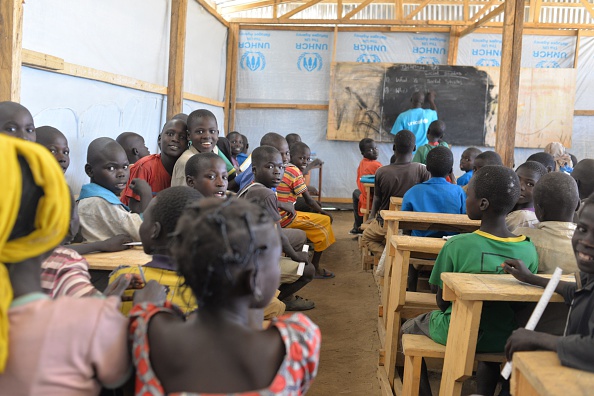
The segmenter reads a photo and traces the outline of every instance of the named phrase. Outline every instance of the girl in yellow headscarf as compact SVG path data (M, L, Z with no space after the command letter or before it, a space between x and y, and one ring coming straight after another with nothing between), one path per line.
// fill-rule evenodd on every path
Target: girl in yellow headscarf
M0 172L8 184L0 196L0 394L59 394L98 395L101 386L118 386L129 377L129 362L126 337L127 321L118 311L118 298L98 299L77 299L64 297L54 301L41 292L40 272L42 262L63 239L69 227L71 205L69 191L60 168L48 150L39 145L0 134Z

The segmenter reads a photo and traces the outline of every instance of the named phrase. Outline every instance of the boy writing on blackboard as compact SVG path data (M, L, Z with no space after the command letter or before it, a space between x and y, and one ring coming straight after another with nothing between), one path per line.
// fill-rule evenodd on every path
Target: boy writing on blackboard
M435 92L428 92L426 95L418 91L411 96L411 108L398 116L394 125L390 133L394 135L402 130L409 130L414 133L416 140L416 147L419 148L428 143L427 134L427 130L430 124L438 119L437 112L437 108L434 101L435 99ZM429 103L431 109L425 109L421 107L426 99Z

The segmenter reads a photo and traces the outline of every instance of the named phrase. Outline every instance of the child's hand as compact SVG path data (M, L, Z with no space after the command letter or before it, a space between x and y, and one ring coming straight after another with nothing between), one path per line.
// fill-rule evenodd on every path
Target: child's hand
M106 252L115 252L124 250L130 248L130 246L125 246L124 244L133 242L133 239L127 235L121 234L114 237L105 240L100 242L100 250Z
M513 353L520 351L549 350L555 351L558 337L556 336L544 333L527 330L525 328L521 328L514 331L507 341L505 348L506 360L511 361Z
M123 296L124 291L130 289L138 289L142 288L142 280L138 274L122 274L113 282L108 285L104 291L103 295L109 296L113 296L120 297L123 301L127 301L131 300L131 298Z
M142 196L145 194L148 194L152 195L152 190L149 184L148 184L146 180L138 178L135 178L130 182L129 187L135 194Z
M426 100L430 102L434 101L436 96L436 93L433 91L428 91L426 95Z
M321 159L317 158L313 160L308 166L309 169L321 168L322 167L324 163Z
M290 258L294 261L299 262L304 262L307 264L309 261L309 257L308 252L295 252L295 254Z
M501 265L504 271L512 275L517 279L522 282L532 283L528 281L533 275L528 269L522 260L510 259L505 261Z
M307 186L308 192L310 195L315 196L319 196L319 192L315 187L311 186Z
M329 217L331 221L331 223L333 222L333 218L330 214L330 213L327 212L323 210L319 213L325 215Z
M163 286L154 280L149 280L142 290L138 290L134 293L134 297L133 299L134 305L139 304L144 302L148 302L152 303L156 305L163 305L167 298L167 289Z
M287 212L290 213L291 217L295 217L296 213L295 208L293 204L288 202L278 202L278 208Z

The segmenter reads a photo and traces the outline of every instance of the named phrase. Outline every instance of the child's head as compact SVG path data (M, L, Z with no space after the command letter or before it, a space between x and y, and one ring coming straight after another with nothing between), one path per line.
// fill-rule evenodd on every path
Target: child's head
M278 133L271 132L266 134L262 137L260 142L260 146L270 146L276 148L279 152L281 154L282 160L285 165L289 163L290 159L290 155L289 146L286 139Z
M261 146L252 151L252 169L255 181L262 184L268 188L276 188L282 180L284 172L284 162L278 150L271 146Z
M594 195L590 195L584 202L572 240L572 244L576 258L578 267L583 273L594 274Z
M187 162L185 168L186 178L186 182L188 186L200 192L205 197L225 198L225 194L228 184L228 175L225 162L216 153L200 153L191 157Z
M516 172L520 181L520 196L517 203L519 205L523 205L526 207L533 207L533 191L534 187L541 177L547 173L546 167L539 163L534 161L529 161L517 167Z
M236 131L235 131L228 133L227 138L229 141L231 148L232 155L235 156L243 152L244 148L244 144L243 135Z
M87 163L85 166L85 172L90 177L91 182L99 185L119 196L125 187L129 177L129 162L125 151L114 139L103 137L92 141L87 150Z
M475 157L473 168L475 172L485 166L503 166L502 160L499 154L493 151L486 151L479 154Z
M553 156L551 154L544 152L539 152L529 156L526 161L533 161L541 163L547 170L547 172L551 172L555 171L556 167L556 163Z
M161 155L176 159L180 157L187 148L188 142L187 126L183 120L173 118L165 124L160 135L159 145L161 150Z
M201 153L212 152L218 140L219 131L217 121L215 115L207 109L199 109L192 112L188 117L187 122L188 138L195 149Z
M285 138L288 144L289 148L295 143L300 142L302 142L302 140L299 134L295 133L288 133Z
M57 160L64 173L65 173L69 166L70 162L70 156L69 158L70 151L66 137L57 129L50 126L42 126L37 128L36 129L36 141L47 148Z
M242 134L241 136L242 136L244 144L244 148L242 152L242 153L247 154L249 147L249 142L247 136Z
M473 170L474 165L476 157L481 154L481 150L475 147L468 148L462 153L460 161L460 170L467 172Z
M116 142L120 144L125 151L128 159L129 163L132 164L136 162L140 159L146 156L150 155L150 151L146 146L144 139L141 135L133 132L124 132L116 138Z
M187 124L188 116L188 115L184 113L179 113L175 115L170 119L172 120L176 119L180 120L184 122L184 124Z
M540 222L547 221L552 221L573 222L574 215L579 206L579 196L577 184L571 176L561 172L551 172L542 176L534 188L533 193L533 197L535 213Z
M361 153L364 158L371 160L377 160L379 154L376 143L373 139L369 138L363 138L359 143L359 148Z
M453 155L450 149L446 147L442 146L438 146L431 150L427 155L426 163L427 169L431 174L432 177L440 177L444 178L453 171Z
M490 213L494 216L505 216L513 209L519 197L520 193L519 179L515 172L507 167L486 165L474 173L468 185L466 205L467 214L470 219L477 220L482 219L484 213Z
M36 141L36 132L32 115L27 108L18 103L7 101L3 102L0 102L0 132L11 136L34 142Z
M585 199L594 193L594 159L584 159L576 164L571 175L576 181L578 186L580 199Z
M198 191L186 186L174 186L161 191L153 198L143 213L143 222L139 229L139 233L143 248L146 254L152 254L157 249L166 247L171 239L171 235L175 230L177 222L183 211L189 204L203 197Z
M427 133L427 137L429 142L436 142L441 140L444 136L446 128L446 126L444 122L440 120L437 120L432 122L429 126Z
M412 154L416 149L416 139L415 134L408 130L401 130L395 135L394 140L394 144L393 149L395 153L400 154Z
M178 270L194 293L201 310L218 309L236 304L241 301L253 308L264 308L273 296L280 283L280 271L277 260L281 253L280 234L272 219L264 208L245 200L232 199L225 201L210 199L204 199L190 205L183 213L177 225L171 251L178 265Z
M291 159L290 157L290 162L294 165L298 167L302 172L304 171L311 160L310 155L311 157L311 152L309 147L304 143L300 142L296 142L291 146L290 153Z

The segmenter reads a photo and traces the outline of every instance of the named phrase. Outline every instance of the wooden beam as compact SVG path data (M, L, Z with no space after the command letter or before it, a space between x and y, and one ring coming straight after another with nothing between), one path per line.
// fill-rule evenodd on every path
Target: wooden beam
M343 1L341 0L337 0L337 19L340 20L343 18Z
M166 117L168 121L175 115L182 112L183 104L183 85L185 54L186 24L187 18L188 0L172 0L171 7L170 37L169 54L168 82L167 91L167 108Z
M327 111L329 107L328 104L299 104L277 103L237 103L237 109L286 109L309 110L325 110Z
M309 0L308 2L284 14L278 19L283 20L284 20L288 19L298 13L320 2L322 0Z
M590 3L586 0L579 0L586 9L592 18L594 18L594 8L591 3Z
M403 5L403 0L395 0L395 6L394 15L394 19L398 21L402 21L404 18L403 19L404 14Z
M594 110L575 110L574 112L574 116L594 116Z
M475 22L480 19L480 17L490 10L491 7L496 4L500 3L500 1L498 0L491 0L491 1L483 6L478 12L473 15L471 22Z
M503 31L499 89L499 97L496 132L496 150L500 155L505 166L513 168L517 117L522 43L522 34L524 18L524 0L507 0L505 4L505 15Z
M365 0L361 3L355 8L345 15L343 19L346 20L350 19L364 8L374 1L375 0Z
M273 6L273 17L274 19L278 18L278 6L279 4L277 0L275 0Z
M335 63L336 54L337 48L338 28L338 26L335 26L333 34L333 45L331 62L333 62L331 64Z
M482 18L466 28L460 32L460 37L463 37L468 34L472 32L482 25L489 21L500 14L504 11L505 3L500 5L486 15Z
M470 17L469 16L469 0L464 0L463 7L463 17L464 21L468 21Z
M540 15L541 7L543 4L542 0L535 0L534 5L534 13L533 17L534 19L528 22L535 23L539 23L540 21Z
M20 102L21 80L22 46L23 20L23 9L22 0L0 0L0 101L9 101Z
M454 65L457 63L458 43L459 45L460 32L459 28L455 27L451 27L449 38L448 59L448 65Z
M236 108L237 72L238 74L238 55L239 33L239 28L238 24L231 24L229 31L229 33L232 37L232 50L230 62L227 66L227 69L230 69L230 90L228 98L229 103L227 127L227 131L231 131L235 130Z
M22 49L22 64L26 66L43 69L54 70L64 70L64 60L60 58L46 54L24 49Z
M208 98L200 95L184 92L183 94L183 98L189 100L214 106L224 108L226 102Z
M415 16L421 12L432 0L425 0L421 3L420 3L418 7L410 13L403 19L407 20L410 20Z
M582 33L581 35L582 30L580 29L581 30L577 30L576 39L576 43L574 53L574 59L573 68L577 69L578 65L579 54L580 44Z
M215 8L214 8L205 0L196 0L196 2L200 4L203 8L225 26L229 28L229 22L225 19L217 12Z

